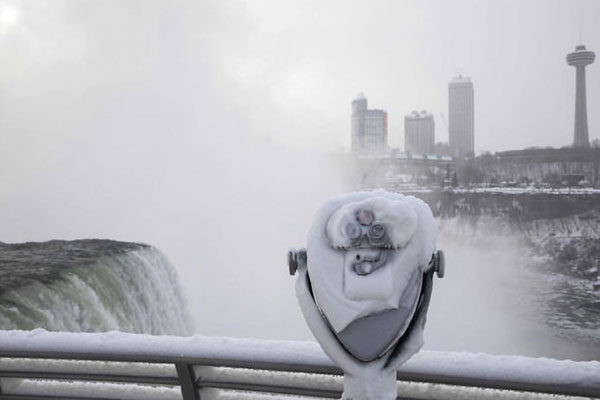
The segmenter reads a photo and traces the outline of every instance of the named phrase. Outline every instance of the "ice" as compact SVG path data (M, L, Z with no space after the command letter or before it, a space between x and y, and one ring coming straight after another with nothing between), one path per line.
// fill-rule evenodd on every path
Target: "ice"
M21 261L20 267L25 271L35 270L35 265L52 272L49 278L32 277L25 279L26 283L5 289L0 306L0 326L4 329L28 329L35 327L56 331L88 332L117 330L139 333L185 335L193 333L193 324L174 268L160 251L150 246L141 247L106 255L94 253L97 242L78 241L55 245L59 248L51 251L46 249L47 243L36 243L33 254L42 253L39 260ZM56 266L67 265L68 260L64 255L68 246L76 247L82 264L65 268ZM19 260L30 257L17 252ZM122 245L139 246L133 244Z
M233 361L252 360L256 363L263 362L309 364L334 371L332 364L316 343L200 336L186 337L138 335L118 332L102 333L61 333L37 330L33 331L0 331L0 354L34 352L76 354L86 354L88 358L101 357L110 354L124 357L133 355L156 362L169 358L176 360L199 358L215 358ZM452 376L476 378L497 382L516 382L584 388L600 394L600 361L583 362L514 356L501 356L478 353L421 351L399 369L400 373L445 377ZM196 367L196 371L207 380L215 380L241 376L245 382L273 383L291 386L310 381L318 387L340 391L341 381L339 376L274 372L270 371L258 372L254 370ZM535 400L554 398L549 395L449 386L425 383L414 383L399 382L400 392L417 398L472 399L512 399ZM137 385L113 385L80 382L71 387L80 394L97 393L107 394L122 391L128 395L123 398L146 398L181 399L179 387L153 388ZM24 384L19 384L19 380L3 378L0 382L3 393L38 393L65 395L68 388L64 382L50 382L47 390L44 381L24 380ZM286 398L282 395L271 395L202 389L215 396L205 398L234 399L259 399ZM156 373L152 368L141 364L133 373ZM161 374L172 376L173 368L158 364L158 368ZM2 357L0 371L10 365L18 367ZM112 372L126 373L122 364L117 364ZM112 368L110 363L104 363L100 371L107 372ZM82 361L87 372L93 363ZM63 366L63 371L70 370L71 366ZM66 362L52 361L57 364Z
M570 194L579 195L596 194L600 193L600 189L588 187L577 187L555 188L517 187L484 187L480 188L455 188L451 190L456 193L488 193L511 194L537 194L541 193L550 194Z
M155 377L177 377L177 373L173 364L147 363L137 363L105 361L67 360L13 358L6 358L0 358L0 369L3 371L22 371L39 372L50 371L64 373L77 373L81 374L86 373L115 374L123 376L132 376L149 375Z
M216 357L226 360L243 360L249 358L256 361L285 362L296 358L316 365L331 366L330 362L314 342L271 341L269 340L198 336L185 337L173 336L157 336L142 334L133 334L114 331L103 333L48 332L42 328L29 331L0 331L0 356L9 352L18 352L22 355L26 352L51 352L55 354L85 354L92 360L95 356L101 359L109 354L116 357L134 355L139 359L150 362L157 362L168 359Z
M423 201L414 197L382 191L343 194L330 200L319 210L310 230L307 244L308 254L308 266L311 284L320 307L335 331L339 332L355 319L391 308L397 308L402 294L412 275L413 267L419 267L423 273L427 268L435 247L436 237L436 224L430 209ZM375 280L392 281L393 285L384 298L361 297L354 289L349 297L345 291L345 284L352 289L360 285L365 279L357 278L345 268L342 254L337 247L348 248L351 242L341 232L350 217L362 208L369 208L375 213L377 218L393 228L390 234L392 247L401 250L393 253L396 258L393 262L396 267L392 275L384 276L385 272L379 270L370 279ZM400 269L400 265L409 267Z
M420 199L379 190L372 192L348 193L329 200L319 210L310 229L307 244L307 268L299 267L296 285L296 293L304 316L312 332L331 359L344 371L343 399L368 399L387 400L396 398L396 368L405 362L423 346L423 332L430 291L422 298L420 289L430 284L422 278L430 267L430 260L435 249L437 227L430 208ZM420 297L422 306L417 310Z
M181 392L180 387L176 386L170 387L161 387L132 384L101 383L99 382L78 382L43 380L29 380L31 379L20 380L8 378L2 378L1 384L2 393L9 395L32 396L41 395L50 396L54 396L58 398L65 397L85 396L91 398L99 398L103 399L112 398L126 400L181 400Z

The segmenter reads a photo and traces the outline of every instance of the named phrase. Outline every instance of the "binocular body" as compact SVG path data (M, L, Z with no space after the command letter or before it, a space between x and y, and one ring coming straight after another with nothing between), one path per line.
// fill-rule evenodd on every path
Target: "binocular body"
M433 273L442 278L444 271L444 253L435 249L437 227L430 209L423 201L410 196L382 191L343 194L328 201L319 209L310 230L306 249L289 251L288 265L291 275L297 274L296 293L306 322L325 352L345 373L343 399L375 399L384 400L396 398L396 370L423 346L423 331L432 288Z

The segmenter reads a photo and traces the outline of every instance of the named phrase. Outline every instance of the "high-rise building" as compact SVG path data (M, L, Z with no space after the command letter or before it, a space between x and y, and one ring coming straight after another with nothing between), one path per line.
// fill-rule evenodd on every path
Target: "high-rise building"
M470 78L459 76L452 79L449 85L449 144L452 157L464 157L474 155L474 97L473 84Z
M586 93L585 67L593 62L595 58L595 53L586 49L585 45L577 45L574 52L567 54L567 61L568 65L576 67L576 93L575 116L575 122L573 147L590 148L587 118Z
M361 92L352 102L351 127L351 149L353 153L374 153L386 151L388 148L388 135L387 112L382 110L374 109L369 110L367 107L367 99Z
M414 111L404 117L404 137L405 151L420 154L430 154L434 153L435 129L434 119L433 115L425 111Z
M434 145L434 154L439 155L449 156L450 154L450 150L448 142L436 142Z

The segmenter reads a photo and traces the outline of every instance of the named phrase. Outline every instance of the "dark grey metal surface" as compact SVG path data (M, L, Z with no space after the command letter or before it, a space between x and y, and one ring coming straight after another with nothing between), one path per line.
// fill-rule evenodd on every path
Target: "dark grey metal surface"
M366 316L353 321L339 333L335 333L346 350L361 361L368 362L380 357L393 346L404 333L409 320L412 318L419 296L420 281L421 275L419 271L415 270L405 291L400 299L398 308Z
M409 316L412 310L407 308L398 308L389 310L357 319L351 323L343 330L336 335L346 350L359 360L364 362L368 362L374 360L382 355L398 338L401 333L400 330L405 321Z
M195 380L196 380L194 371L192 365L183 363L176 363L176 370L179 378L183 400L200 400L199 391L196 385Z

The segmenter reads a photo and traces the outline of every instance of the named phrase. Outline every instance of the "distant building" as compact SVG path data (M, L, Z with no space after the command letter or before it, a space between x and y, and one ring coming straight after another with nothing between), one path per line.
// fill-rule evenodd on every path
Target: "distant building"
M450 150L449 143L447 142L436 142L434 145L434 154L438 155L442 155L449 156L450 154Z
M567 181L573 177L578 176L585 180L587 184L600 185L600 148L587 148L565 147L563 148L532 148L498 152L493 155L487 154L479 156L470 161L475 168L483 174L485 180L493 183L508 182L530 182L558 184L567 176Z
M435 130L434 118L432 114L425 111L414 111L404 117L404 136L405 152L408 152L420 154L434 154Z
M585 66L594 63L595 53L586 49L585 45L578 45L574 52L567 54L567 63L571 66L576 67L576 91L575 122L573 147L582 148L590 148L588 129L587 117L586 94Z
M473 84L470 78L459 76L452 79L449 85L449 144L452 157L464 157L474 155L474 97Z
M361 92L352 102L351 127L351 149L353 153L374 153L383 152L388 150L388 129L387 112L383 110L373 109L369 110L367 107L367 99Z

